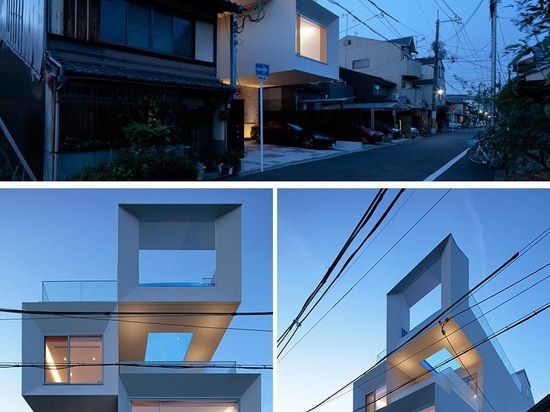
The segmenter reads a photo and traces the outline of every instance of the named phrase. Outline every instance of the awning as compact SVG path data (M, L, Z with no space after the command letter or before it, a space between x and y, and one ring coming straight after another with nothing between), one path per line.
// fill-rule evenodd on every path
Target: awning
M229 85L223 83L213 76L197 72L187 72L166 68L162 68L150 66L141 66L124 62L119 62L111 60L99 60L95 58L80 57L76 58L52 54L48 58L56 66L61 66L60 73L66 77L118 80L126 82L157 84L179 86L190 88L232 92L234 89Z

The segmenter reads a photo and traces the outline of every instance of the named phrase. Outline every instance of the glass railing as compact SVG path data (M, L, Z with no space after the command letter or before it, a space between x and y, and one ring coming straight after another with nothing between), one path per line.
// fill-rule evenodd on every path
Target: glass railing
M386 357L387 351L385 348L384 350L379 353L376 358L376 362L378 362L385 357Z
M42 281L42 302L61 302L84 301L117 301L117 282L113 280L108 280L104 281Z
M502 361L514 382L521 391L521 383L519 379L516 374L516 372L512 365L501 346L497 338L493 337L490 341L500 357ZM486 336L492 336L494 333L481 310L480 310L476 300L470 296L469 301L470 307L474 315L477 319L485 332Z
M120 373L125 373L129 374L136 373L182 373L205 374L233 374L237 372L237 367L236 362L198 362L194 361L176 362L158 362L135 362L121 363L119 366Z

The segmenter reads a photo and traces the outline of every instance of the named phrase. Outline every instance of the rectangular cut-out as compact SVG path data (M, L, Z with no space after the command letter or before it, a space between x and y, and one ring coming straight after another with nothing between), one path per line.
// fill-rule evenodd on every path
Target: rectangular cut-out
M214 277L216 261L216 256L215 251L211 250L139 250L139 284L143 286L210 286L214 284Z
M441 285L438 285L415 304L410 308L410 330L411 330L418 325L435 313L441 309Z
M178 333L166 332L156 333L150 332L148 336L145 357L145 361L150 362L182 362L185 357L192 339L193 335L192 333Z

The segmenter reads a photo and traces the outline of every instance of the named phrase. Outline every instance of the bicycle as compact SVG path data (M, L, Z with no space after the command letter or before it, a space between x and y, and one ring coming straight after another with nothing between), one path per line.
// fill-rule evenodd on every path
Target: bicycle
M471 139L466 142L469 147L470 147L467 152L467 155L470 160L475 163L488 164L489 166L497 169L502 167L504 163L505 156L502 152L490 147L487 141L483 139Z

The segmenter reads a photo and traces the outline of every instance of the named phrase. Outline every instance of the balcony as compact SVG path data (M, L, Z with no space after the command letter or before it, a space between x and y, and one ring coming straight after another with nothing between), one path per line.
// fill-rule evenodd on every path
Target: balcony
M192 362L188 361L182 362L164 362L135 362L137 363L128 362L119 365L119 373L122 374L235 374L237 370L236 366L236 362Z
M389 396L388 403L392 403L409 395L417 391L422 388L434 383L449 394L453 393L474 409L472 411L479 411L481 407L480 399L468 385L458 375L452 368L447 368L439 373L433 375L419 383L411 386L407 386L403 389L397 391L390 395Z
M108 280L104 281L42 281L42 302L89 302L93 301L100 302L113 302L117 301L117 282L113 280Z

